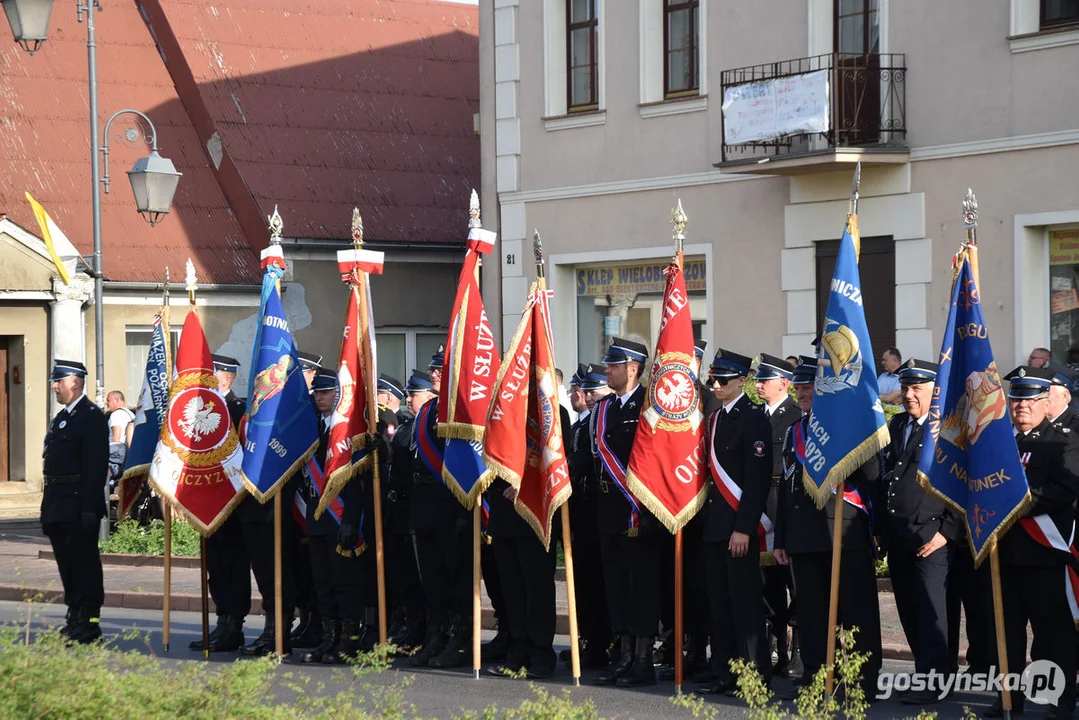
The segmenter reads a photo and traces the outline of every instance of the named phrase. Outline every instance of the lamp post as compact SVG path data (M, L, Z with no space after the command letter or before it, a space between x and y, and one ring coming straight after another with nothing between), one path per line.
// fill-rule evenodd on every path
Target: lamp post
M143 138L151 147L151 155L139 160L128 174L139 212L154 226L169 210L181 173L177 172L172 162L158 154L156 130L148 116L136 110L125 109L113 114L107 122L103 142L99 140L96 43L93 9L101 10L100 0L76 0L77 17L81 24L85 16L87 31L88 73L91 152L93 246L93 270L95 278L95 309L96 403L104 407L103 276L101 230L101 184L109 192L108 156L109 128L118 115L132 114L146 124L139 124ZM47 31L54 0L0 0L12 30L14 39L32 56L47 38ZM131 143L138 139L138 132L130 129L127 138ZM106 174L102 179L99 154L104 156Z

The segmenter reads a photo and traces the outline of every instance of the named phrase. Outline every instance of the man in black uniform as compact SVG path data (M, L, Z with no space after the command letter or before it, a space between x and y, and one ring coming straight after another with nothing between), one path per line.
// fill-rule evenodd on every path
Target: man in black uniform
M645 388L638 383L647 358L647 349L643 344L615 337L603 360L608 386L612 392L594 406L590 422L590 432L598 486L598 525L606 595L612 631L620 636L620 655L595 680L596 684L629 687L656 683L653 653L661 612L661 581L662 575L660 533L665 531L643 505L629 492L625 475L645 398Z
M401 381L386 374L380 374L377 384L377 399L380 422L385 423L387 437L392 438L401 422L403 414L402 407L402 402L405 398L405 390L404 385Z
M881 516L895 601L906 637L914 655L916 672L923 673L952 671L948 655L947 580L956 542L960 534L959 522L940 499L927 493L917 482L917 473L937 371L936 363L909 358L898 371L902 404L906 412L895 415L889 425L891 444L885 453L884 506ZM902 703L920 705L939 702L938 691L912 692L902 698Z
M244 645L243 625L251 604L250 563L244 540L242 525L238 509L229 516L206 542L209 591L216 609L217 623L209 638L211 652L237 650ZM236 359L214 353L212 358L220 392L224 395L233 426L238 432L240 422L246 410L246 400L237 397L231 389L240 363ZM188 644L191 650L203 650L203 644L200 638Z
M1060 535L1064 544L1072 537L1076 520L1075 504L1079 490L1079 449L1073 432L1067 427L1052 425L1047 416L1047 397L1053 374L1051 369L1020 366L1004 378L1010 382L1008 404L1020 456L1023 461L1032 501L1019 520L999 538L1003 615L1010 673L1020 673L1026 664L1027 649L1026 628L1028 621L1033 631L1032 658L1053 661L1063 673L1063 690L1055 708L1050 709L1047 717L1071 718L1075 707L1076 655L1076 631L1066 591L1067 567L1072 555L1067 548L1057 549L1043 543L1050 534ZM1024 699L1022 693L1012 692L1012 715L1023 711ZM984 714L988 717L1002 717L1000 699Z
M781 358L762 353L759 357L755 378L755 387L763 403L762 407L769 420L772 436L772 465L771 484L766 504L766 515L774 522L777 512L778 489L782 478L782 448L788 429L801 418L802 412L789 394L794 368ZM794 590L789 567L777 565L762 566L765 598L769 612L770 630L775 642L777 660L772 672L788 678L800 675L802 671L798 644L788 645L788 627L790 620L788 589Z
M806 415L788 431L783 450L784 478L780 486L773 555L780 564L791 564L798 605L798 624L804 672L794 685L808 685L825 663L826 653L833 537L837 498L832 493L821 510L807 492L803 480L804 444L812 405L817 358L803 356L793 378L798 405ZM857 628L856 650L870 654L863 670L862 685L868 699L875 697L882 660L880 617L875 571L875 546L870 519L870 501L880 477L880 461L875 456L847 479L843 499L838 501L842 518L842 557L840 571L838 624L846 628Z
M325 468L330 429L339 389L337 374L328 370L319 370L312 387L315 405L319 415L319 444L314 457L316 467L307 469L305 476L311 501L307 505L308 550L311 558L312 577L322 622L320 643L312 650L301 655L301 663L338 664L355 655L360 648L361 576L359 569L359 557L355 552L358 543L361 509L362 476L354 478L345 485L339 497L341 505L327 509L318 520L314 516L321 490L325 486L321 471Z
M582 667L592 668L605 666L609 659L607 653L611 637L604 585L599 534L596 521L599 487L592 456L589 432L590 414L598 401L611 392L602 366L580 364L571 382L571 398L579 419L573 424L566 440L567 454L573 491L568 502L571 526L571 539L575 573L576 604L582 648L581 659Z
M292 508L285 507L285 513L296 513L299 530L296 534L296 545L293 550L293 571L295 579L295 599L298 616L298 621L290 636L293 647L302 648L315 647L321 642L321 617L319 613L311 575L310 554L306 546L306 506L311 500L307 494L307 482L299 482L294 495L286 496L286 502L294 504ZM316 375L321 368L322 355L297 351L297 356L309 393Z
M90 643L100 638L99 614L104 600L103 573L98 547L98 535L101 518L105 516L104 489L108 473L109 443L107 421L102 411L88 399L84 392L86 369L82 362L55 360L50 379L56 400L63 408L53 419L45 439L43 458L44 488L41 507L42 532L50 539L63 586L68 621L60 632L73 642Z
M1052 423L1068 427L1074 432L1079 430L1079 418L1071 407L1072 401L1072 394L1071 389L1075 382L1071 372L1059 371L1054 375L1048 396L1047 416Z
M722 403L722 408L707 419L705 441L712 478L705 507L704 550L712 630L712 650L717 659L717 680L699 689L704 694L732 694L737 683L727 667L731 659L742 657L754 665L766 684L770 682L771 668L766 631L760 560L762 550L759 533L769 489L772 466L771 430L767 418L754 409L742 389L750 370L751 358L719 348L709 371L715 397Z

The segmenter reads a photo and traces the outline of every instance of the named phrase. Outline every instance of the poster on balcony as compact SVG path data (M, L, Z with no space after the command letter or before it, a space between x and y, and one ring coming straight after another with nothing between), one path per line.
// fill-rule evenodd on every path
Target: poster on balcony
M722 107L724 122L724 141L728 146L758 141L763 141L794 134L827 132L830 126L828 70L808 73L731 87L725 91Z

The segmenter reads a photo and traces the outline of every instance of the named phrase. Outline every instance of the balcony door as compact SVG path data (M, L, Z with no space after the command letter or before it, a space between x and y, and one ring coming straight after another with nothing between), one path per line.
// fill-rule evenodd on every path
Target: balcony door
M874 144L880 141L881 92L880 73L880 0L834 0L833 51L836 55L835 76L835 122L840 145Z
M865 358L866 363L875 368L876 360L885 348L896 346L895 247L893 236L861 237L859 269L867 327L875 356ZM817 303L817 331L821 331L824 326L831 284L839 249L839 240L815 242L817 281L816 287Z

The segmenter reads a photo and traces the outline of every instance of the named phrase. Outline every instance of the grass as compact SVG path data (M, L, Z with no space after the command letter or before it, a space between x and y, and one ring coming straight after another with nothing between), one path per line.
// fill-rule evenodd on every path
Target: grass
M103 553L114 553L164 556L164 520L154 520L147 526L140 526L136 520L126 519L118 523L115 530L106 541L99 542L99 550ZM172 525L172 556L196 557L199 555L200 539L196 530L184 521L176 519Z

